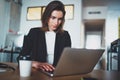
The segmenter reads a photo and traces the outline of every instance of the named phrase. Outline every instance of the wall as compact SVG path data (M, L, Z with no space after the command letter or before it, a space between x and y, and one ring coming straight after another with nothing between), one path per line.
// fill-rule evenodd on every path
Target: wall
M98 0L100 1L94 0L89 0L92 2L88 2L87 0L84 0L84 4L82 5L86 6L82 9L84 9L83 15L86 15L82 17L85 19L105 19L105 44L106 48L109 48L110 47L110 43L115 40L118 39L118 17L120 17L120 7L119 3L120 5L120 0ZM93 16L92 14L91 16L87 14L89 11L95 11L93 10L100 11L103 13L101 15L97 15L97 14Z
M20 27L20 21L21 9L21 5L16 2L11 1L13 2L11 2L11 6L10 19L9 30L12 30L14 32L18 32Z
M118 17L120 17L120 7L119 3L120 5L120 0L90 0L91 2L89 3L88 0L83 0L86 1L87 7L89 8L85 8L86 6L82 9L90 11L96 10L94 9L98 7L94 7L97 6L101 6L106 9L99 9L101 8L97 9L97 11L99 10L103 10L101 11L105 14L101 15L97 16L99 15L95 16L97 15L93 16L94 15L90 16L86 14L84 17L86 19L97 19L95 18L101 19L105 19L105 30L104 28L105 32L104 35L106 36L102 39L105 39L105 43L104 41L105 45L105 52L103 57L106 58L105 61L106 59L106 63L107 61L107 54L110 47L110 43L115 40L118 39ZM96 2L98 1L104 1L101 3L102 2L98 3ZM114 64L114 67L116 67L116 63L112 63ZM89 4L89 6L87 5ZM84 12L83 13L84 15Z
M4 48L5 47L6 37L9 32L9 30L11 30L15 32L19 31L19 29L20 25L19 27L20 19L20 13L21 15L20 8L21 6L17 3L12 0L0 0L0 10L1 8L0 15L0 49L1 47Z
M0 0L0 11L1 9L0 14L0 49L2 47L3 49L4 45L6 36L9 26L9 16L10 12L9 14L10 6L9 2L7 2L4 0Z
M107 46L105 47L109 47L111 42L117 39L118 39L118 19L120 16L120 4L119 6L120 1L118 0L111 0L111 2L109 2L108 7L108 9L106 21L106 25L104 26L106 26L105 30L107 30L105 32L106 36L105 41L106 39L106 44Z
M84 26L81 27L81 17L82 13L81 15L82 5L82 0L73 0L75 1L67 0L60 0L64 2L64 4L74 4L74 19L72 20L66 20L65 26L64 29L68 30L70 33L72 40L72 46L75 47L81 47L81 46L84 41L84 40L81 39L85 36L80 36L84 34L82 33L84 32L80 31ZM119 5L120 1L118 0L110 0L108 5L107 4L108 8L108 9L105 27L105 35L106 47L108 47L112 41L113 41L118 38L118 17L120 16L119 12L120 14L120 7ZM26 0L23 0L22 9L20 29L19 32L24 33L22 34L27 34L30 28L33 27L37 26L41 26L41 22L39 21L26 21L27 7L32 6L44 6L48 4L51 0L28 0L30 1ZM9 13L10 9L10 3L4 1L7 1L5 0L0 0L0 9L1 7L0 16L0 47L3 46L4 46L6 35L8 32L10 22L9 24L9 22L10 16L9 18L10 12Z
M81 39L80 35L80 31L81 19L81 13L82 5L81 1L83 0L59 0L61 1L65 4L74 4L74 19L72 20L66 20L64 27L65 30L69 30L68 31L70 34L72 41L72 47L74 47L79 48L81 43L80 42L80 37ZM41 28L41 21L27 21L26 19L27 11L27 7L36 6L45 6L51 1L53 0L28 0L30 1L26 0L23 0L22 8L21 19L20 29L20 33L27 34L29 32L30 28L34 27L38 27L39 25Z
M106 46L106 50L107 52L110 48L111 42L112 42L117 39L118 39L118 17L120 17L120 4L119 6L120 1L118 0L111 0L108 5L108 9L106 21L105 27L106 25L105 29L105 33L106 37L105 36ZM117 65L119 64L115 63L118 61L113 59L112 64L115 64L113 65L112 65L112 69L117 70Z
M84 7L83 10L83 19L105 19L106 17L107 11L107 7L105 6L90 6L88 7ZM90 15L90 13L91 13L91 14Z

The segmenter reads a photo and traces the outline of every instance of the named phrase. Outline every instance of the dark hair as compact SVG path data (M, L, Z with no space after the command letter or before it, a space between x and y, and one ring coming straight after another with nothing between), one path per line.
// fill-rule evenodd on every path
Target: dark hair
M42 16L42 27L44 28L41 28L45 31L48 31L48 21L50 17L52 12L55 10L62 11L63 13L63 21L62 22L56 31L57 32L62 32L63 30L63 26L65 19L64 20L65 16L65 12L66 13L64 8L64 4L62 2L58 1L53 1L51 2L47 5L45 10Z

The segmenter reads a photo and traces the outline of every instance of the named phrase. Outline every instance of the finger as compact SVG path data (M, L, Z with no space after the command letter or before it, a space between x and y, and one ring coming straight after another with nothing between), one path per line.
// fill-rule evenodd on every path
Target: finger
M56 68L51 65L48 66L53 70Z
M50 64L48 65L52 72L55 68L55 67Z
M47 63L43 63L38 66L41 67L41 69L43 69L47 71L53 71L55 68L50 64Z
M52 71L52 67L51 69L49 65L43 65L43 68L47 71Z

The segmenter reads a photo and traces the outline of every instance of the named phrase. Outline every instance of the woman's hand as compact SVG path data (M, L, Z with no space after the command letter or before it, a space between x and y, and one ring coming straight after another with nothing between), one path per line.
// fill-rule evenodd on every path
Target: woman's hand
M32 67L37 68L35 69L40 69L46 71L53 71L55 69L51 64L38 62L39 61L32 61Z

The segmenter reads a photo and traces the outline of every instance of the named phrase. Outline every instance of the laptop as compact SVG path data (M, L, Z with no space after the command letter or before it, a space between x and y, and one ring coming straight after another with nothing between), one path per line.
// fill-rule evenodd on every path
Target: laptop
M53 76L66 76L75 75L79 75L88 73L92 71L102 55L104 51L103 49L86 49L70 48L64 48L64 49L61 56L55 69L53 72L51 72L41 71L43 72L47 75L55 77Z

